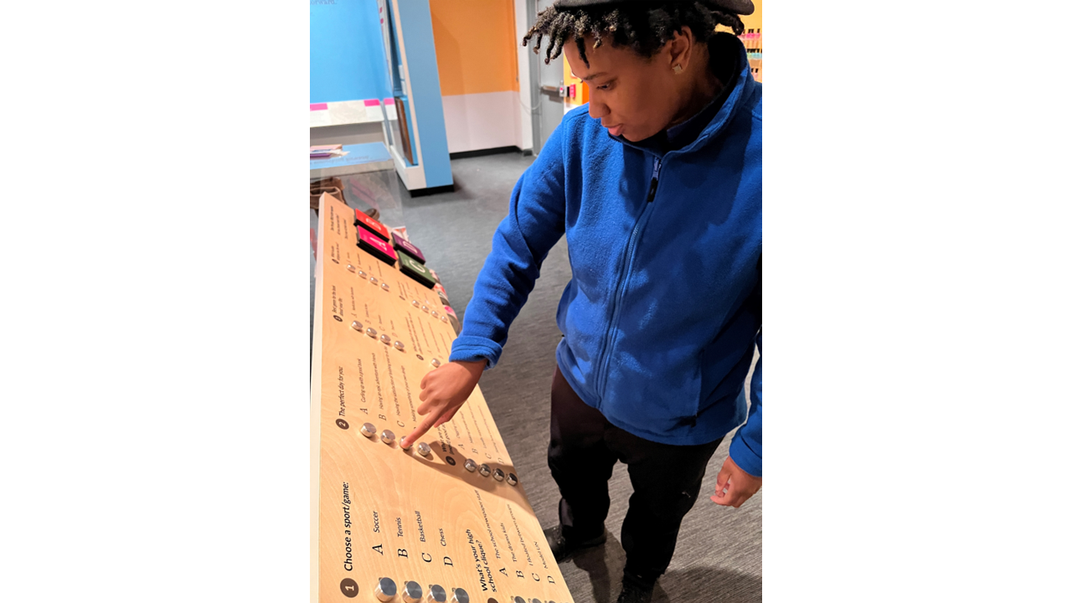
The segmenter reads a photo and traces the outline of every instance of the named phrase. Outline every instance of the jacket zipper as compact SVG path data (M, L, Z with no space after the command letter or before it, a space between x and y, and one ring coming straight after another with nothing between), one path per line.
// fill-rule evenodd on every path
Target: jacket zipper
M611 319L606 332L601 352L600 369L596 379L597 391L601 401L605 393L607 374L609 369L610 351L610 340L616 328L619 317L619 312L628 268L631 264L634 256L639 232L644 224L657 192L658 181L662 160L655 156L652 177L647 196L645 206L631 233L624 260L619 270L613 302Z

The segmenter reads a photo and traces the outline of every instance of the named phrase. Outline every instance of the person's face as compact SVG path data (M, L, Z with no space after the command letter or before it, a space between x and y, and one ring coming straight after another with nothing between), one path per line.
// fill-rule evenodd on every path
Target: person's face
M573 74L589 84L589 113L592 118L598 118L610 134L635 142L651 137L666 128L679 108L680 81L676 81L671 63L674 58L670 43L650 59L645 59L629 48L613 46L606 38L599 48L593 48L593 37L588 35L585 39L588 66L581 58L575 42L565 43L563 49Z

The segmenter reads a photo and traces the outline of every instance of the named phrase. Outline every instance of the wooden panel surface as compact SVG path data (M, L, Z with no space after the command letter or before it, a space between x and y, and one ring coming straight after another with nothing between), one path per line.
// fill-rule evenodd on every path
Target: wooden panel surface
M402 586L410 580L420 584L426 600L432 584L442 586L449 602L455 588L465 589L473 603L573 603L524 491L524 475L515 486L464 468L467 458L508 475L516 472L479 387L453 420L421 438L432 448L427 458L418 454L418 445L403 451L397 441L418 423L420 381L436 360L446 363L455 334L437 293L357 248L353 210L327 194L321 200L312 371L312 602L378 602L373 592L380 577L390 577L400 589L393 601L402 601ZM362 436L361 429L366 422L376 426L373 437ZM392 430L397 442L387 445L382 438L383 430ZM375 337L353 327L354 321L377 332Z

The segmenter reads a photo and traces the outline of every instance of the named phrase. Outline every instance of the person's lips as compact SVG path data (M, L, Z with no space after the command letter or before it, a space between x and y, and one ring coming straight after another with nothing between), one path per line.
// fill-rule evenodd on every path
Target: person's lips
M619 136L623 129L623 125L619 124L614 126L606 126L608 131L610 135L615 136Z

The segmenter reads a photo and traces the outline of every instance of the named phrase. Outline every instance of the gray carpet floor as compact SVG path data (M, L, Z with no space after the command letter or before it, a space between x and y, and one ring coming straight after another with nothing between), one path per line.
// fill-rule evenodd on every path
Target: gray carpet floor
M549 392L555 365L554 350L561 337L554 320L559 297L571 274L564 237L550 252L533 293L512 326L500 363L484 375L479 384L507 445L536 514L544 528L557 524L558 491L546 463L550 409ZM519 177L535 158L513 153L452 160L455 192L412 198L401 188L403 217L411 240L424 252L430 266L438 272L457 314L462 318L477 276L490 249L493 232L507 214L511 192ZM716 474L727 456L728 437L707 466L707 476L695 507L684 520L672 565L658 583L653 601L761 602L762 554L762 490L739 509L724 508L711 502ZM618 463L610 483L611 507L607 525L611 537L606 544L560 566L576 603L604 603L616 601L625 557L618 536L632 490L625 467Z

